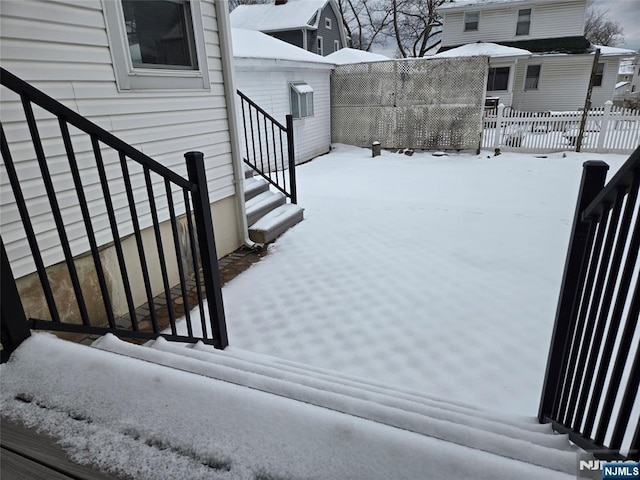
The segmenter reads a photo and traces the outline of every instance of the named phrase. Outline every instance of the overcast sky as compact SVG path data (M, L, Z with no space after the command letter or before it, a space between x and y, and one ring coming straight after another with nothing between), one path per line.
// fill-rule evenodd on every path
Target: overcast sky
M636 51L640 49L640 0L594 0L593 5L596 9L609 11L609 18L620 23L624 30L625 42L616 46L620 47L632 49Z

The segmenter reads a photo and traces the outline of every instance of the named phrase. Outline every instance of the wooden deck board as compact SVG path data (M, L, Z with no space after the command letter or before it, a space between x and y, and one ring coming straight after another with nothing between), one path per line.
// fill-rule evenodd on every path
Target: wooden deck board
M76 464L69 460L63 449L50 437L38 433L34 430L2 418L0 426L0 442L2 446L2 462L0 462L0 476L4 479L50 479L54 480L63 479L90 480L113 480L118 477L105 474L86 466Z

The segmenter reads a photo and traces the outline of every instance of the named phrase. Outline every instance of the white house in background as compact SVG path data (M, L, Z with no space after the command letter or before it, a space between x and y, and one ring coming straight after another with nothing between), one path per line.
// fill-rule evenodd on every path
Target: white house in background
M236 87L277 120L284 125L286 115L290 113L293 117L296 165L330 151L331 137L330 104L330 74L335 65L330 60L287 43L260 32L233 28L233 49ZM239 129L242 133L242 116L238 114ZM236 102L240 113L240 98ZM241 141L241 148L245 148Z
M478 56L485 56L489 57L489 69L486 94L487 98L506 105L512 105L513 101L513 96L516 66L520 62L525 61L531 57L531 52L522 49L491 43L478 42L471 44L463 45L437 54L429 58L471 57Z
M600 107L614 96L619 60L634 52L610 47L597 47L590 44L583 35L588 0L457 0L444 3L438 10L444 20L443 36L441 52L476 42L490 42L531 52L531 57L508 60L504 57L492 58L489 79L494 84L487 86L493 96L501 97L500 102L524 111L575 110L584 106L596 48L601 48L601 56L597 66L591 100L593 106ZM495 79L500 79L497 90Z
M241 5L235 8L231 14L232 27L236 28L259 31L291 44L322 56L332 53L348 46L348 41L342 21L338 5L335 0L276 0L265 4L249 5Z
M181 175L186 175L184 153L191 150L201 150L204 154L218 256L237 250L247 239L244 205L242 160L239 154L235 119L231 41L231 32L227 2L210 0L187 0L154 3L125 0L68 0L64 2L3 0L0 18L0 54L4 68ZM64 268L61 248L53 222L40 220L47 211L48 202L18 96L3 87L1 101L2 123L24 190L27 204L37 212L32 215L46 266ZM62 213L74 255L82 255L89 249L78 203L73 183L63 165L68 165L60 133L53 118L40 133L47 152L53 180L63 198ZM13 272L20 285L29 285L35 268L6 174L1 176L0 227ZM93 207L92 214L102 257L113 260L115 256L106 211ZM138 212L148 212L140 218L143 238L153 239L153 226L143 182L134 183ZM100 190L100 181L87 165L92 154L90 145L82 144L75 152L80 162L84 162L83 179L86 191ZM158 206L161 232L171 234L166 203ZM128 241L122 244L128 261L136 262L139 255L135 243ZM118 178L112 180L113 201L118 206L123 194ZM137 306L146 300L143 285L136 286L134 293ZM162 275L153 275L154 295L162 291ZM129 224L122 224L119 233L126 237L132 232ZM109 288L117 289L116 280L109 277ZM178 283L176 271L170 271L171 281ZM164 187L161 181L154 187L160 192ZM68 289L68 285L58 282L57 287Z

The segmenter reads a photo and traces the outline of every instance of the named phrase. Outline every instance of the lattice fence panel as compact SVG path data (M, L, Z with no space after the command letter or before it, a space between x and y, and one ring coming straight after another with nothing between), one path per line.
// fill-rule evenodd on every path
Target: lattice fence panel
M332 75L332 141L366 147L379 140L384 148L453 149L469 149L478 147L482 130L481 122L488 65L485 57L460 59L417 59L339 66Z

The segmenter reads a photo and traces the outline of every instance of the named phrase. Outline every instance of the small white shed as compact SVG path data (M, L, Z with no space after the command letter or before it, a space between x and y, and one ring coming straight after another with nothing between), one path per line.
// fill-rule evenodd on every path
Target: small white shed
M286 114L293 114L296 165L302 163L329 151L331 142L330 97L330 74L335 65L325 58L274 38L261 32L238 29L232 29L234 59L235 87L284 125ZM239 131L242 138L243 130L239 96L237 100L238 110ZM305 101L299 101L303 96Z

